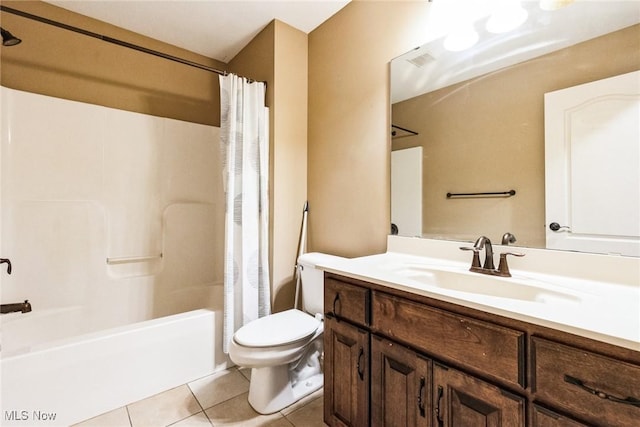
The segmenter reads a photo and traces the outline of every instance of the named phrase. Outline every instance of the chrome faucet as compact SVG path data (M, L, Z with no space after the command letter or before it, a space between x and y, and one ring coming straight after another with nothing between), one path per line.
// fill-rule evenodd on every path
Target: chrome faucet
M32 311L32 307L28 300L25 300L24 303L2 304L0 306L0 313L3 314L17 312L27 313Z

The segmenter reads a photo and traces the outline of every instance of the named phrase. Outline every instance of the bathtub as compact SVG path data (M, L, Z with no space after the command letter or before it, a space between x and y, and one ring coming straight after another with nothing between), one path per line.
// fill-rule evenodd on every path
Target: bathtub
M201 309L107 330L54 341L47 344L33 345L28 337L11 337L12 325L17 326L21 322L40 323L45 330L49 321L66 321L66 313L54 312L48 321L46 315L29 318L34 313L2 315L8 317L2 328L8 330L7 343L11 346L2 349L0 364L1 385L0 404L0 426L67 426L109 411L226 368L232 365L221 351L222 311ZM35 334L41 333L42 329L28 325ZM25 331L18 327L23 336Z

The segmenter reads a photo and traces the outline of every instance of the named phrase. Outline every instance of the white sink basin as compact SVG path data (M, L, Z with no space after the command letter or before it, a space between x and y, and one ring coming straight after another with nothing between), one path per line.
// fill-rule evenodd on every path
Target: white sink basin
M507 278L482 274L453 268L435 268L430 266L412 265L388 266L382 268L392 273L427 286L431 286L457 292L526 301L544 303L553 300L563 300L567 302L579 302L580 298L575 294L555 286L532 279L511 277Z

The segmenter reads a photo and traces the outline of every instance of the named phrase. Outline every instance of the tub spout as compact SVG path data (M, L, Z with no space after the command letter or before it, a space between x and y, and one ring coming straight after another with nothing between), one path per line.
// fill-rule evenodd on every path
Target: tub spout
M27 299L23 303L1 304L0 310L1 314L17 312L27 313L32 311L31 305Z

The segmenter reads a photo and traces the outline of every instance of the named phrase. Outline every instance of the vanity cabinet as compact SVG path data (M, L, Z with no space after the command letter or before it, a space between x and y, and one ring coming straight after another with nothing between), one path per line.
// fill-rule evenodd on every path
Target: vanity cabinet
M325 273L325 422L330 426L398 426L461 427L481 425L492 426L572 427L589 426L637 426L640 419L640 357L638 352L552 329L368 282Z

